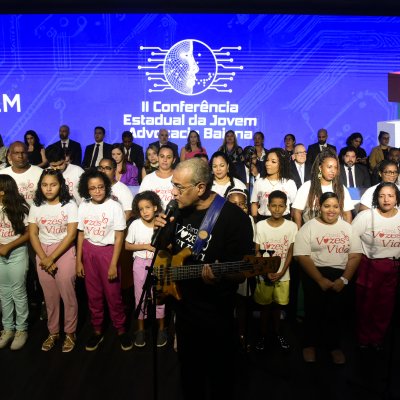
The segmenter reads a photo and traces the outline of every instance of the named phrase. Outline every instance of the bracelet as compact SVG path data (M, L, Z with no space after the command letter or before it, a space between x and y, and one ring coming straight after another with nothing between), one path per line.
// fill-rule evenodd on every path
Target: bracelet
M348 285L349 282L348 279L342 276L338 279L341 279L343 281L344 285Z

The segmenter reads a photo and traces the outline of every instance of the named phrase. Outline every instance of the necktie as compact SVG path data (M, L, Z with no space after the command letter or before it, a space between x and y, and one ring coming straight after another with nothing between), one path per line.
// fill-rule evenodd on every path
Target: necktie
M348 173L349 187L355 187L353 176L352 170L351 167L348 167Z
M96 166L96 162L98 157L100 144L96 144L96 146L93 157L91 163L90 167L94 167Z
M64 141L62 144L63 150L67 149L66 148L66 144Z

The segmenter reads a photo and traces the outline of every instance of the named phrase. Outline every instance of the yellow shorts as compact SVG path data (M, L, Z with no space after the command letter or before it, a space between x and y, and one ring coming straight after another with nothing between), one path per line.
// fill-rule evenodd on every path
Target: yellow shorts
M254 300L257 304L264 305L268 305L273 302L280 305L287 305L289 302L289 291L290 281L289 280L285 281L279 281L267 286L264 281L259 281L256 286L254 294Z

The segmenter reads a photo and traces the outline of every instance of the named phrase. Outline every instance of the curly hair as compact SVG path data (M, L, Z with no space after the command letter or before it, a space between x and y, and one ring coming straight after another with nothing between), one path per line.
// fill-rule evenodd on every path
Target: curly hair
M56 170L50 168L43 170L43 171L39 179L37 187L33 201L36 206L38 207L47 201L41 188L42 182L45 176L49 175L55 177L60 185L60 189L58 194L61 207L68 203L73 198L70 194L64 178L60 170Z
M336 152L328 148L318 154L312 166L311 173L311 184L310 189L307 200L308 211L310 219L314 217L317 212L318 212L320 207L319 200L322 194L322 190L319 175L320 171L320 167L326 159L332 159L336 160L338 169L337 173L332 182L332 188L333 192L337 194L338 199L341 212L343 215L344 197L344 190L343 185L340 181L340 164Z
M154 192L149 190L147 190L137 194L134 198L132 204L132 210L135 218L136 218L140 217L139 204L140 201L145 200L149 201L152 205L156 207L156 213L162 212L163 208L162 210L161 200L157 193Z
M78 186L78 192L81 197L87 200L90 200L91 196L89 192L88 184L90 179L95 179L97 178L102 180L104 184L105 188L105 199L111 198L111 187L112 187L110 179L104 173L93 168L90 168L81 175Z
M281 148L271 148L266 152L264 164L265 165L269 155L270 154L272 153L277 155L279 162L278 180L282 180L286 179L287 180L291 179L289 159L287 153ZM266 168L261 171L260 176L262 178L267 178L267 173Z
M363 138L362 134L358 132L353 132L346 140L346 145L349 146L353 146L352 143L355 139L361 139L360 147L363 143Z
M187 142L185 146L185 150L187 151L191 151L190 139L190 135L193 133L195 133L197 137L197 147L200 149L202 149L202 146L200 136L198 132L194 130L191 130L187 138Z
M25 216L29 214L29 206L23 196L19 193L17 185L14 179L8 175L0 175L0 191L3 191L4 193L2 200L2 207L4 212L11 223L13 229L15 234L24 234L26 229L24 222Z
M381 190L385 187L389 187L393 188L394 191L396 196L396 206L398 207L400 204L400 191L397 186L397 185L391 182L383 182L379 184L378 185L374 191L372 201L372 207L375 208L379 208L379 195Z

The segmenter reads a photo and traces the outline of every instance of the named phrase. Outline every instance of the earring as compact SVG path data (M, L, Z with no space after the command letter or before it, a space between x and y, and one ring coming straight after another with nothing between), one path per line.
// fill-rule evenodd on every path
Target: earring
M321 180L322 178L322 174L321 170L319 170L318 175L318 179Z

